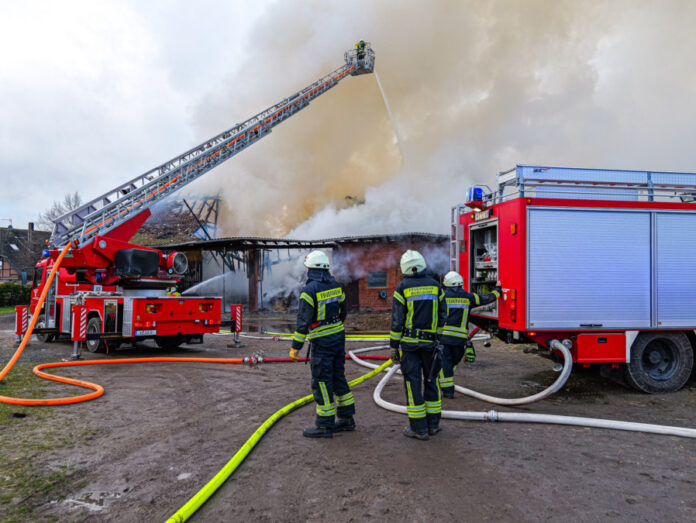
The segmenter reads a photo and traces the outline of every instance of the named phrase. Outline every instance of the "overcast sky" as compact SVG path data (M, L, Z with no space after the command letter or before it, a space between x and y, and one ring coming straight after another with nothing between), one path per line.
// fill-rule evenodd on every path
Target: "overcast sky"
M461 202L468 183L493 183L495 172L521 164L696 171L694 147L696 64L696 1L588 0L335 1L302 0L238 2L3 1L0 28L0 216L22 227L67 192L78 191L89 200L265 108L342 64L342 53L361 37L371 41L377 55L377 69L394 115L395 133L373 75L350 78L277 129L270 136L196 182L193 192L221 191L226 205L221 230L226 234L295 235L302 238L411 230L447 232L450 205ZM352 207L346 196L366 202Z
M10 218L21 228L67 192L78 191L86 201L182 152L199 141L195 126L195 108L208 93L221 90L224 79L234 74L248 48L250 31L271 1L262 0L252 2L196 1L45 1L33 0L26 2L3 1L0 22L0 175L0 218Z

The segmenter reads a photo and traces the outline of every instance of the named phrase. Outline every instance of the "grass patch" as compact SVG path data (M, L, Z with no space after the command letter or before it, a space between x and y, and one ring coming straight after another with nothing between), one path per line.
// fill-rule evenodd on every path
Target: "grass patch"
M0 314L5 313L14 313L15 311L15 307L13 306L0 306Z
M97 432L86 424L73 418L67 423L60 411L52 407L31 407L0 403L0 439L2 443L0 454L0 522L46 520L44 516L39 517L34 514L35 508L51 500L62 499L75 482L82 480L76 470L65 466L47 466L45 459L41 459L44 452L71 446L95 436ZM33 398L59 395L66 389L62 386L36 377L31 371L35 363L16 364L10 373L0 383L0 395L15 397Z

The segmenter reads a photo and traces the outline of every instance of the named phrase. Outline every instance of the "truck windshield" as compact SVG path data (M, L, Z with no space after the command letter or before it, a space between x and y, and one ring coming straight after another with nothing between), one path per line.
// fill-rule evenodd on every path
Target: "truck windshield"
M35 269L34 273L34 277L33 281L32 288L36 288L37 287L41 284L42 280L43 272L44 268L42 267L37 268L39 269Z

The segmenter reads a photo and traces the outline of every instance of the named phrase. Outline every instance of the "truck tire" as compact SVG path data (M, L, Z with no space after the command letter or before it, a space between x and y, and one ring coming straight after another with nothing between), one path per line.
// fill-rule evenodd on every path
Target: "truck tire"
M155 341L158 347L168 350L172 350L178 348L184 341L183 337L176 335L171 336L161 336L155 337Z
M86 340L85 344L88 351L94 353L101 352L105 352L105 343L101 340ZM93 317L88 320L87 325L87 334L96 333L101 333L101 321L99 317Z
M629 384L641 391L648 393L665 393L680 390L686 383L690 377L693 367L694 354L693 349L685 333L672 331L670 332L648 332L639 334L631 348L631 360L626 366L626 378Z
M35 336L40 342L49 343L53 341L55 337L53 334L36 333ZM38 328L45 328L46 324L45 315L41 314L37 319L35 327Z

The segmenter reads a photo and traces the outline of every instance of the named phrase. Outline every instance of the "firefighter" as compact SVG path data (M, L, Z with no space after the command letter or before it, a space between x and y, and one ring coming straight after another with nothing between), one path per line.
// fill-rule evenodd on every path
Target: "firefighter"
M444 398L454 398L454 371L463 357L468 362L475 362L475 352L472 344L468 339L468 331L467 327L470 308L491 303L500 297L500 282L497 282L496 286L492 293L480 295L467 292L463 289L463 277L455 271L449 271L443 279L443 285L445 289L445 299L447 310L447 319L440 340L443 346L442 361L442 367L439 377L439 382Z
M393 297L390 342L392 360L396 363L400 362L404 380L409 421L409 426L404 429L404 436L425 440L440 431L441 403L441 394L438 382L439 362L438 339L446 319L446 312L444 292L437 281L429 273L423 256L418 251L408 250L401 256L400 267L404 277L395 290Z
M356 42L355 46L357 51L357 56L358 60L361 60L365 58L365 50L366 44L367 43L362 40L358 41L360 42Z
M310 340L312 387L313 394L316 404L316 415L315 426L305 429L303 435L312 438L331 438L334 432L355 430L355 422L353 416L355 412L354 398L345 377L345 335L343 323L348 313L343 290L330 273L328 256L323 251L313 251L306 256L304 264L307 269L307 282L300 296L296 330L293 335L290 356L296 362L306 339Z

